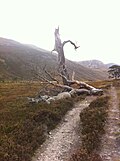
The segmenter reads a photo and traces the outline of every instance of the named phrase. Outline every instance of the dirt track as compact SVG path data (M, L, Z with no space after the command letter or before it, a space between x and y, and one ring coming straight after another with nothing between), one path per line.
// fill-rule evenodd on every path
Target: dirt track
M32 160L33 161L67 161L70 156L70 152L76 148L77 148L77 145L80 145L80 137L78 131L77 131L79 127L80 119L79 115L81 111L89 105L92 100L93 102L94 97L87 97L84 101L77 103L73 109L67 113L65 117L61 123L55 130L53 130L46 141L36 153ZM120 115L118 107L119 107L119 101L117 97L117 93L115 87L111 87L110 93L111 97L111 99L108 111L108 121L105 128L106 129L106 133L103 137L102 142L102 146L100 154L103 160L104 161L120 161L120 143L118 143L116 134L120 131L118 123L119 123L119 119Z
M33 161L63 161L67 160L70 156L70 151L74 149L78 144L79 143L80 145L80 139L79 135L77 131L79 126L80 119L79 115L82 109L87 107L89 104L94 98L95 97L87 97L84 101L77 103L73 109L67 113L64 119L60 125L54 130L53 130L51 134L44 144L43 145L36 153L34 159L33 157Z

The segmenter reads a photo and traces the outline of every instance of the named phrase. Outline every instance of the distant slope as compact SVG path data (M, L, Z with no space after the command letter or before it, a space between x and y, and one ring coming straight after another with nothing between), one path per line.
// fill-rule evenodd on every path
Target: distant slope
M46 69L54 74L57 68L57 55L51 53L45 50L32 45L25 45L15 41L3 38L0 38L0 80L9 79L19 79L29 80L34 79L37 72L39 71L40 74L43 75L45 74L43 70L43 69L46 65ZM102 73L102 75L100 72L94 71L91 69L84 67L81 65L77 63L67 60L66 61L66 62L70 75L74 70L76 74L76 79L83 80L89 80L106 79L106 75Z
M85 60L87 61L82 61L78 62L79 64L85 66L83 67L87 67L96 71L102 74L107 76L108 78L108 68L113 65L115 65L115 63L111 63L105 64L101 61L97 60Z
M97 60L87 60L83 61L80 61L78 62L79 64L92 69L106 69L106 70L111 66L115 64L113 63L104 64L102 61Z
M106 68L106 66L102 61L96 60L88 60L84 61L81 61L78 63L86 67L94 69Z

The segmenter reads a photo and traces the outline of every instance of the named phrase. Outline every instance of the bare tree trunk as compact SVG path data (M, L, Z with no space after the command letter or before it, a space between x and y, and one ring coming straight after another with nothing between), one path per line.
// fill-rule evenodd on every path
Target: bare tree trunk
M64 41L62 44L60 37L59 30L59 26L56 30L55 28L55 34L54 32L55 38L55 45L53 50L51 51L57 51L58 55L58 72L62 74L64 76L69 80L69 76L65 63L64 49L63 49L65 44L69 42L70 43L74 46L75 50L76 49L80 46L76 46L75 43L74 43L70 40ZM64 86L65 85L68 85L68 83L64 77L62 77L63 81Z

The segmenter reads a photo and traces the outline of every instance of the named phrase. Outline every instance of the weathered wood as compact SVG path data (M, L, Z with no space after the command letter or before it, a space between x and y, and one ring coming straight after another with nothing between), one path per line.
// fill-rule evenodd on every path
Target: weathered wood
M75 72L73 70L72 77L71 76L72 79L70 80L74 81L75 79L74 80L75 76Z
M56 79L45 69L46 70L44 70L47 75L49 76L52 81L56 81L58 83L60 82Z
M51 51L56 51L58 54L58 69L59 73L60 73L66 77L68 80L69 78L69 76L65 63L64 48L63 50L65 44L69 42L70 43L74 46L75 50L81 46L75 46L77 45L70 40L64 41L62 44L60 37L59 31L59 27L56 29L55 30L54 34L55 38L55 45L53 50ZM63 77L62 76L63 82L63 84L68 85L65 78Z
M69 92L71 95L71 96L75 96L78 95L78 96L82 94L90 95L90 91L86 89L74 89Z
M81 46L75 46L77 45L70 40L66 40L68 41L64 41L62 45L63 45L63 48L65 44L69 42L70 43L73 45L75 50Z
M96 88L92 86L87 84L87 83L76 80L74 78L75 73L73 71L72 80L69 79L69 75L67 71L67 69L65 63L64 49L63 49L65 44L67 43L71 43L74 46L75 50L81 46L76 46L75 43L74 43L70 40L64 41L62 44L60 37L59 30L59 26L56 30L55 28L55 45L53 50L51 51L57 51L58 55L58 75L62 78L63 82L63 84L60 84L57 79L54 78L45 68L45 66L43 70L48 76L48 78L47 78L43 76L39 73L36 73L36 76L45 82L52 85L56 87L62 88L62 92L63 91L65 92L60 93L56 96L51 96L45 95L43 96L39 95L39 97L34 98L30 98L28 97L29 102L33 103L37 103L43 101L49 104L52 101L58 100L60 99L74 97L74 96L83 94L90 95L99 95L103 94L103 90L101 89L96 89ZM74 85L77 85L77 88L74 87ZM50 80L48 79L49 77L50 79ZM51 80L53 81L50 81Z

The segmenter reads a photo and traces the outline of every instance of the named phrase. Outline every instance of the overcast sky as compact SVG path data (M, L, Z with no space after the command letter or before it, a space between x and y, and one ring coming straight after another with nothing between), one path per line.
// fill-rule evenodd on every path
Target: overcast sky
M74 51L74 47L69 44L65 45L65 56L69 59L78 61L92 59L98 59L106 63L112 62L120 64L120 0L0 0L0 37L4 37L13 39L23 43L33 44L48 50L52 50L54 46L54 31L55 27L60 26L60 33L62 41L70 39L80 45L80 48L76 51Z

